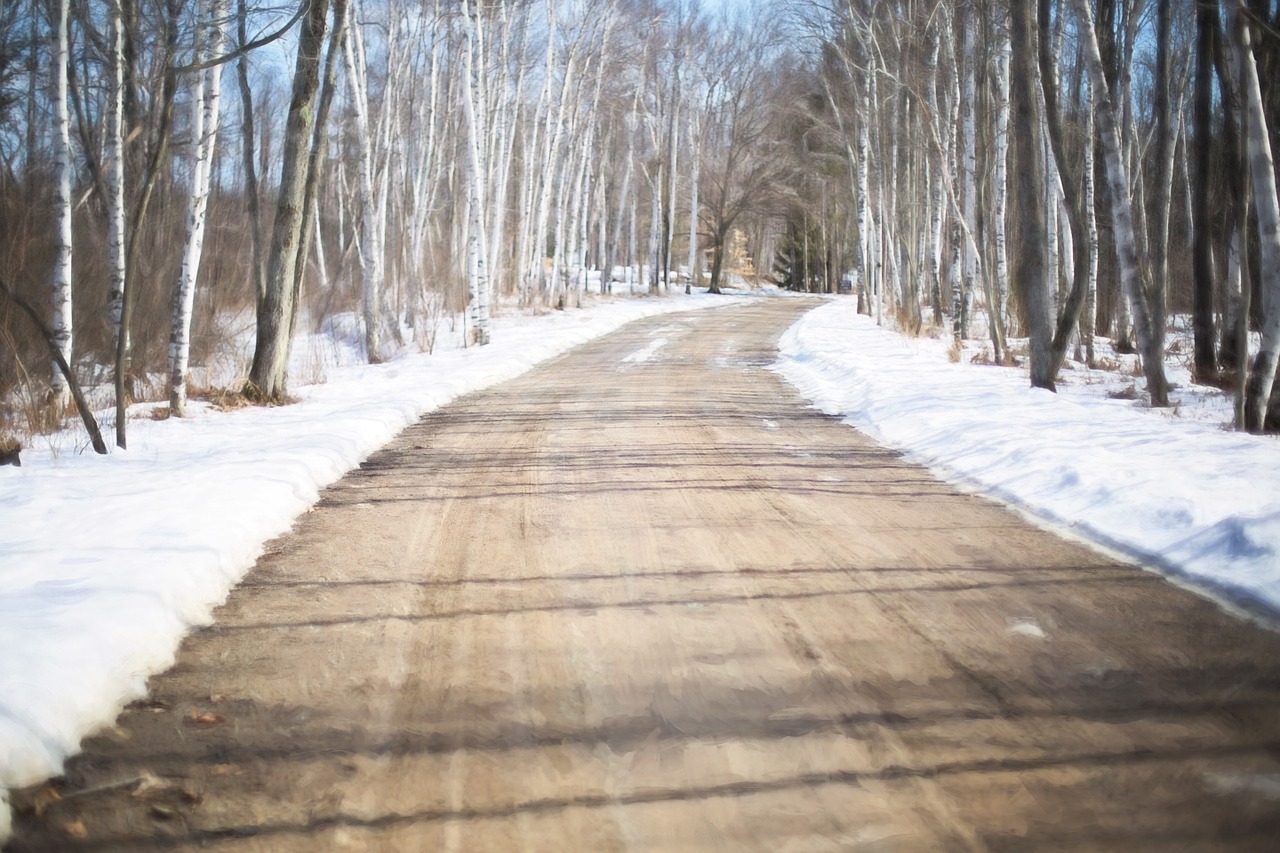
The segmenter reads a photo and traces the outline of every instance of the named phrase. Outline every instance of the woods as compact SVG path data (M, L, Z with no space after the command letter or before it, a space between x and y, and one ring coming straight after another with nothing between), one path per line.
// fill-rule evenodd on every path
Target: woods
M431 350L440 324L462 324L469 346L493 341L492 316L504 306L551 310L580 304L588 290L663 293L702 287L719 293L731 275L832 294L846 281L864 312L906 331L988 340L992 362L1026 364L1031 384L1052 390L1069 358L1091 365L1137 350L1150 405L1170 406L1165 329L1189 317L1195 379L1236 393L1238 426L1259 432L1280 426L1273 400L1280 349L1280 228L1273 153L1280 138L1280 4L1258 0L1039 0L1035 3L968 0L781 0L747 6L691 0L308 0L282 8L228 0L7 0L0 14L0 275L25 302L40 308L59 353L99 408L115 405L116 444L126 446L129 403L165 399L173 417L221 377L210 364L234 362L234 390L259 403L288 402L292 341L345 317L371 364L408 349ZM41 330L10 299L0 304L0 433L34 434L56 427L75 405Z

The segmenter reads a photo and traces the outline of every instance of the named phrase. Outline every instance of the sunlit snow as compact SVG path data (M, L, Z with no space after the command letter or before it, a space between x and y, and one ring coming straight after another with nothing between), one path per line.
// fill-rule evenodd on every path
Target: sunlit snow
M994 495L1042 519L1138 558L1148 565L1251 610L1280 611L1280 443L1276 438L1245 435L1223 428L1229 401L1219 393L1193 386L1176 359L1170 368L1176 410L1156 411L1116 393L1115 384L1132 383L1132 377L1064 374L1058 394L1029 387L1025 370L949 360L947 341L907 337L879 328L871 318L857 315L853 301L840 299L807 314L783 335L778 370L823 412L844 417L847 422L953 482Z
M320 492L423 414L463 394L517 376L536 364L645 315L734 304L742 298L697 296L611 301L582 311L494 319L494 343L487 347L408 355L378 366L338 366L343 359L323 359L324 383L297 388L297 405L220 412L198 403L191 418L130 421L129 450L102 457L77 451L67 438L23 451L23 467L0 467L0 750L0 790L34 783L57 772L85 735L113 721L124 704L144 695L147 677L170 666L183 633L210 620L212 611L259 556L263 543L282 532L317 499ZM0 804L0 837L9 812Z
M298 405L220 412L198 403L192 418L130 421L130 449L104 458L78 452L67 442L23 451L24 468L0 467L0 793L54 774L84 735L111 722L124 703L143 695L147 677L169 665L183 633L210 620L213 609L256 560L265 541L281 533L317 499L318 493L424 413L468 391L492 385L633 319L662 312L731 304L738 299L700 296L620 301L542 317L497 318L491 347L406 355L380 366L342 366L353 353L338 353L314 370L325 382L297 389ZM1065 377L1060 395L1028 388L1025 370L951 362L945 341L904 338L855 313L853 300L837 299L809 313L783 336L778 370L816 404L953 481L987 492L1050 522L1119 549L1232 601L1280 610L1280 442L1224 431L1222 399L1175 376L1179 413L1155 412L1132 400L1107 397L1114 382L1083 373ZM1023 642L1052 642L1052 633L1012 613L1008 631ZM657 355L662 338L626 358L636 364ZM0 836L8 812L0 806Z

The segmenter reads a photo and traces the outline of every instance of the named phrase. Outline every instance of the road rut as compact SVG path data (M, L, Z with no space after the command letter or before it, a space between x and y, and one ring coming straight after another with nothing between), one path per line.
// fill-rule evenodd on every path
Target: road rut
M769 370L778 336L810 303L780 299L637 322L507 383L433 412L338 483L269 550L208 627L185 640L176 665L69 765L56 802L47 788L20 793L14 849L297 851L336 850L861 850L1280 850L1280 639L1161 579L1031 525L998 504L959 492L805 403Z

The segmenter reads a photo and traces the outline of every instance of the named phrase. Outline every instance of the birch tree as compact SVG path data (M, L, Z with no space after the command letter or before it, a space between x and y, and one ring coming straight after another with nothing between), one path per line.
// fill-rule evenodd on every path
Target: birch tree
M1217 3L1197 3L1196 16L1196 66L1193 99L1193 122L1195 129L1195 171L1192 251L1193 271L1192 314L1194 349L1193 371L1197 379L1203 381L1215 375L1218 367L1214 349L1213 291L1215 281L1209 186L1213 164L1213 103L1214 41L1219 27Z
M343 44L347 87L356 123L355 143L357 151L360 222L361 293L365 336L366 357L369 363L382 362L381 328L382 322L380 307L384 283L383 276L384 251L379 238L382 232L380 218L385 217L385 205L381 203L375 185L375 148L378 143L371 131L367 60L359 17L360 6L358 0L349 4Z
M996 113L993 135L993 142L995 146L992 185L992 226L994 249L995 300L990 309L1002 325L1007 314L1009 283L1007 252L1007 215L1008 177L1007 172L1010 123L1010 82L1011 48L1007 23L1003 22L997 27L999 42L996 54L995 85Z
M107 217L107 252L110 275L108 288L108 303L113 339L120 334L126 273L125 164L124 117L125 67L126 63L123 0L110 0L108 8L108 35L110 56L106 116L105 164Z
M194 300L204 243L207 208L219 124L222 65L199 69L193 76L192 119L193 142L191 192L187 215L187 238L179 280L175 290L170 339L170 411L176 417L184 414L187 397L187 380L191 342L190 337ZM201 63L212 61L222 53L224 41L225 0L208 0L199 6L206 20L198 30L201 47L197 54Z
M74 165L71 145L68 82L70 23L70 0L57 0L51 8L52 24L51 31L54 113L54 216L56 233L55 256L52 273L53 339L62 358L68 364L73 364L72 261L73 245L72 222L73 212L71 195ZM70 389L55 363L51 380L53 401L60 408L66 408L70 402Z
M1267 427L1273 388L1280 355L1280 203L1278 199L1274 162L1246 9L1239 0L1227 0L1227 22L1237 59L1250 173L1257 221L1259 254L1260 288L1263 318L1262 339L1254 364L1245 411L1245 427L1253 432L1261 432ZM1246 360L1241 358L1242 371Z
M1080 192L1074 175L1069 170L1066 140L1059 100L1058 79L1050 39L1050 0L1038 0L1038 68L1045 110L1044 132L1052 152L1057 181L1063 195L1072 253L1072 284L1060 310L1051 344L1052 373L1056 377L1065 360L1072 333L1076 328L1091 287L1096 287L1096 258L1090 259L1091 246L1096 249L1096 232L1089 234L1085 208L1092 205L1092 196ZM1093 146L1092 133L1085 137L1085 147Z
M1103 147L1117 256L1123 288L1131 308L1149 394L1153 407L1168 406L1168 385L1164 370L1163 328L1153 326L1149 305L1147 273L1140 261L1133 221L1130 187L1123 158L1119 129L1107 86L1107 82L1088 0L1072 0L1081 31L1084 55L1093 86L1093 109Z
M490 283L487 270L488 250L485 237L485 181L487 171L482 140L485 131L476 102L481 80L477 55L480 51L481 15L480 6L484 0L476 0L474 7L470 0L463 0L462 21L465 33L463 102L466 127L466 148L469 195L467 254L467 278L470 297L473 341L483 346L490 342Z
M305 199L311 167L310 147L318 125L315 104L320 85L321 59L327 32L328 0L303 0L308 4L299 35L291 98L286 119L282 167L264 289L259 295L257 307L256 344L246 392L249 396L269 402L280 402L287 398L287 368L296 309L299 251L305 244ZM342 18L335 16L339 28Z
M1021 167L1017 179L1018 197L1024 220L1018 244L1019 273L1026 298L1031 347L1031 385L1055 391L1051 347L1051 312L1049 269L1046 255L1047 227L1042 200L1044 196L1045 164L1042 145L1033 130L1041 125L1036 111L1039 101L1034 85L1036 78L1034 30L1028 5L1014 2L1011 6L1011 42L1013 74L1012 99L1015 126L1020 129L1019 146Z

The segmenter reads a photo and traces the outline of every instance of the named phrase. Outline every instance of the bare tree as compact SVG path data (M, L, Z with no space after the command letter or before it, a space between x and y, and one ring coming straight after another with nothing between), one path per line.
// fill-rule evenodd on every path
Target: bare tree
M1239 0L1227 0L1227 22L1238 64L1248 151L1249 169L1252 180L1258 226L1259 266L1263 316L1262 341L1254 364L1245 411L1245 428L1258 433L1266 428L1277 367L1280 362L1280 203L1278 199L1274 163L1246 9Z
M1116 248L1122 283L1132 312L1151 404L1158 407L1168 406L1168 385L1164 369L1163 328L1154 325L1150 310L1148 274L1140 260L1134 228L1129 183L1122 153L1120 134L1108 89L1103 63L1094 29L1092 12L1087 0L1072 0L1080 26L1085 59L1092 82L1094 111L1103 145Z
M1043 203L1045 174L1043 148L1037 132L1041 124L1037 108L1039 100L1036 90L1035 29L1028 4L1013 3L1011 7L1012 91L1015 137L1019 142L1020 167L1017 179L1018 198L1024 221L1017 247L1018 268L1026 298L1031 347L1031 386L1054 390L1055 386L1051 347L1052 309L1048 262L1046 257L1047 227Z
M297 296L306 246L308 183L313 187L315 141L322 139L327 109L316 109L315 104L320 88L322 54L328 31L329 0L303 0L307 4L298 43L291 98L286 121L282 168L264 290L260 293L257 308L256 344L247 390L252 397L275 403L287 397L287 367L297 308ZM345 0L335 1L335 39L340 34L344 18Z

